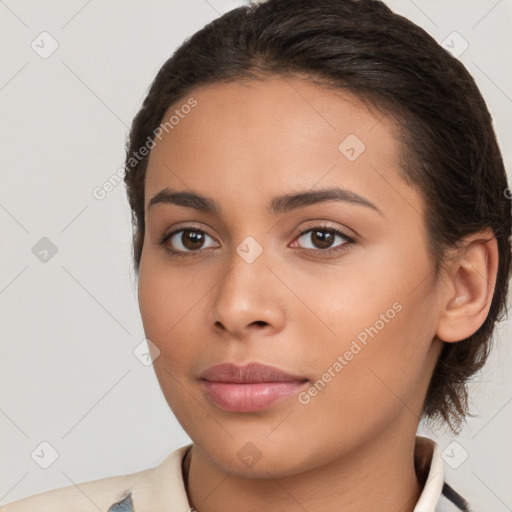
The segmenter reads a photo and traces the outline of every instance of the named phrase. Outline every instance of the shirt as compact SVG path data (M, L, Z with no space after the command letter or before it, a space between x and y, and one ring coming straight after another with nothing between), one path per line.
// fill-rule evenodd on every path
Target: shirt
M194 512L188 501L182 470L183 459L193 444L189 444L176 449L157 466L131 474L109 477L51 490L27 497L0 507L0 512L94 512ZM465 500L444 481L443 462L439 446L433 440L417 435L415 446L415 465L420 481L425 481L421 495L413 512L449 512L470 511Z

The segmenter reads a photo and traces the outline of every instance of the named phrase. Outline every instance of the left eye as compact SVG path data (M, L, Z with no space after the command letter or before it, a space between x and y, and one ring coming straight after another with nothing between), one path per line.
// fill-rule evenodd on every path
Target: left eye
M299 240L303 238L307 240L309 238L310 242L315 245L312 247L304 247L307 249L317 249L324 250L333 248L332 246L337 238L340 239L345 240L345 243L339 244L337 247L345 245L354 242L354 239L337 229L317 226L301 232L301 235L296 239Z
M170 234L164 237L161 243L166 244L169 240L173 248L169 249L173 252L194 252L205 247L202 246L205 242L205 237L211 238L208 234L201 230L195 229L181 229Z

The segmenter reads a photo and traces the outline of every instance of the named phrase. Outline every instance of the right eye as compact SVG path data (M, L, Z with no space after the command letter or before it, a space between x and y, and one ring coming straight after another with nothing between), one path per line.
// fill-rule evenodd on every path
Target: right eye
M202 247L207 237L213 240L206 232L195 227L188 226L164 235L160 242L160 245L165 246L170 253L180 256L187 256L192 253L197 253Z

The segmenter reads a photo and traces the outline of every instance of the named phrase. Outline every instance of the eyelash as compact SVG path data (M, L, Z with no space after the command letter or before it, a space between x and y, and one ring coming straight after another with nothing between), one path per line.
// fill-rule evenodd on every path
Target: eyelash
M349 236L339 229L329 226L320 224L310 227L299 232L297 239L310 232L319 231L326 231L339 236L346 240L342 245L333 248L325 249L303 249L303 250L330 254L344 251L350 249L350 246L358 242L353 237ZM184 251L172 249L166 245L167 243L174 235L183 231L191 231L205 234L211 237L208 233L194 226L185 226L170 233L164 235L159 242L159 245L164 246L171 255L181 257L196 257L201 251L201 249L192 251Z

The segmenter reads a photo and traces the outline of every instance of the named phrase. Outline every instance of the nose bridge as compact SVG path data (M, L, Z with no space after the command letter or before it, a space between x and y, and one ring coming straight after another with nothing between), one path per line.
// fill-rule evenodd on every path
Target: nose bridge
M249 326L271 326L278 329L282 327L284 312L281 307L282 302L278 300L278 293L279 281L267 267L269 263L269 255L262 245L252 237L247 237L235 247L227 264L228 268L217 288L214 306L214 323L221 323L225 329L241 337Z

